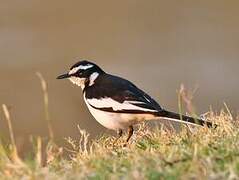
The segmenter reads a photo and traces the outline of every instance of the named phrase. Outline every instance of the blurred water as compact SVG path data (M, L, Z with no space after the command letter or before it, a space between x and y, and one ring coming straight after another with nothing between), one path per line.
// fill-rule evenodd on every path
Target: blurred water
M235 114L238 109L238 95L239 85L238 80L239 50L239 1L214 0L210 1L191 1L187 0L181 1L174 0L166 1L145 1L141 0L121 1L50 1L29 0L19 1L6 1L0 0L0 79L1 83L0 90L0 104L5 103L11 106L11 111L14 129L18 138L26 137L30 134L46 136L47 130L43 112L42 94L39 82L35 75L36 70L42 72L49 84L50 108L50 113L55 133L58 138L69 136L75 136L77 132L76 124L79 124L93 135L99 135L104 128L97 124L90 115L83 102L81 90L66 81L57 81L55 77L66 70L79 59L84 58L89 59L100 65L107 71L127 78L135 83L158 100L164 107L177 111L177 98L176 91L182 82L190 88L198 87L194 100L198 113L205 113L210 106L219 111L223 106L223 102L227 103ZM1 135L6 135L7 130L1 111L0 116Z

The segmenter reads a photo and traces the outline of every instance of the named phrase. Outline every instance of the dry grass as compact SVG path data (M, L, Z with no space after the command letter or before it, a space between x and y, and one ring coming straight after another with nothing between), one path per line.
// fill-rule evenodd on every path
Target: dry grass
M40 81L42 90L43 92L44 107L45 113L45 119L47 123L49 136L52 141L54 140L54 135L53 130L50 119L49 110L49 102L48 93L47 84L44 78L40 72L37 72L36 74Z
M21 178L28 179L79 179L83 178L92 179L119 179L123 178L130 179L193 179L239 179L239 126L238 121L232 118L231 114L222 110L218 115L212 112L208 113L207 118L219 125L217 128L211 129L205 127L196 129L193 133L184 125L180 132L171 131L162 126L161 128L150 129L145 124L141 124L129 145L125 147L123 145L126 137L122 138L115 146L112 145L115 137L103 136L96 140L89 141L87 132L79 128L79 140L68 138L69 146L63 149L55 146L49 145L47 155L50 160L45 166L42 165L41 150L41 140L37 137L35 145L36 146L35 157L30 161L21 160L21 165L12 159L10 154L1 144L0 149L0 179L17 179ZM62 156L62 150L66 153L68 157Z

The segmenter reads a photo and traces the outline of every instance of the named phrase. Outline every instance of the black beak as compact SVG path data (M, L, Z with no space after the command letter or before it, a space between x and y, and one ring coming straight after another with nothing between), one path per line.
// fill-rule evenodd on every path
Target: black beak
M71 77L71 74L70 76L67 72L66 74L63 74L57 77L57 79L63 79Z

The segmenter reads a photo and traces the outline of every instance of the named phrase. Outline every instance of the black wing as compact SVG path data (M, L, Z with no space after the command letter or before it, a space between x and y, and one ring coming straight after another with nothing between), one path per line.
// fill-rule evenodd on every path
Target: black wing
M108 74L104 74L99 77L93 86L88 87L85 92L86 98L89 99L103 99L110 98L122 104L126 102L138 107L139 107L138 110L134 108L135 109L128 109L126 108L119 111L120 112L130 112L141 113L139 112L145 113L148 109L148 112L156 112L162 110L162 109L158 103L147 94L143 91L138 88L132 83L129 81L119 77L110 75ZM102 105L100 109L108 111L110 111L114 110L115 113L114 107L109 107L109 105L104 106L104 101L102 101Z

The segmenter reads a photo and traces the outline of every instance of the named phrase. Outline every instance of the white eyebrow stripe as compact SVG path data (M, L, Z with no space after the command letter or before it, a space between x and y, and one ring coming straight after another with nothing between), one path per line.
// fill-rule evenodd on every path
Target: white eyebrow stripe
M95 65L89 64L85 65L81 65L77 67L79 67L79 69L85 70L90 68L94 66Z
M94 66L95 65L89 64L85 65L81 65L76 67L71 70L70 70L68 74L70 74L70 75L75 73L79 70L82 69L80 70L85 70L90 68Z
M73 68L72 70L70 70L68 74L70 75L76 73L80 68L81 67L77 67Z

